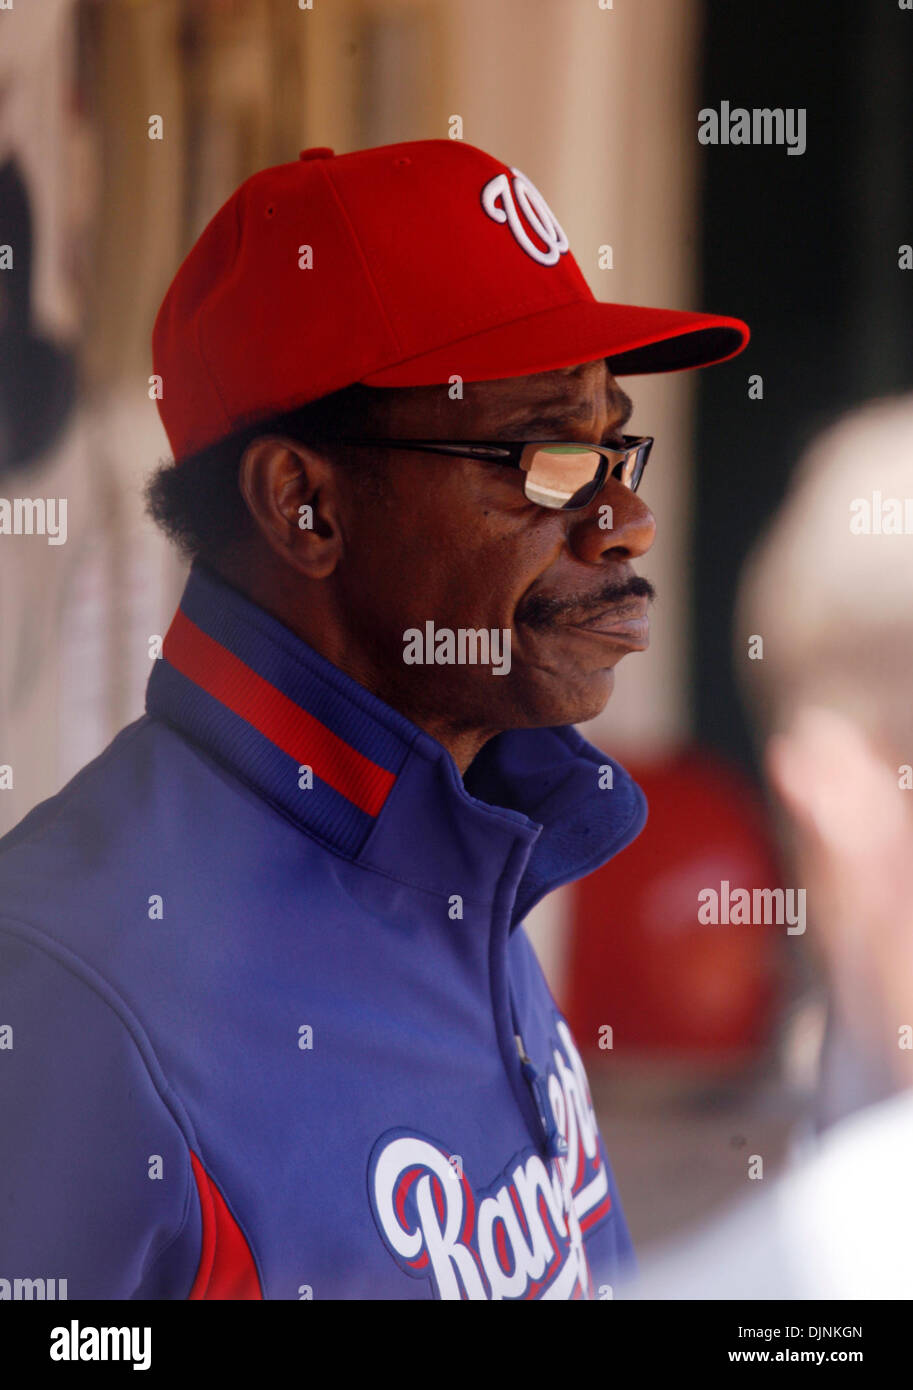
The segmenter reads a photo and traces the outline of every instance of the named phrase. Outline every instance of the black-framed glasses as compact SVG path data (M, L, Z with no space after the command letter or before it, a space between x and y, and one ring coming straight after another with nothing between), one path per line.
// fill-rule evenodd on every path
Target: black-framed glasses
M600 491L609 476L616 479L633 492L637 491L654 441L652 437L639 437L623 435L621 448L561 441L447 441L436 439L339 439L338 443L409 450L440 455L467 457L520 469L524 475L523 484L525 497L537 504L551 509L576 510L586 507Z

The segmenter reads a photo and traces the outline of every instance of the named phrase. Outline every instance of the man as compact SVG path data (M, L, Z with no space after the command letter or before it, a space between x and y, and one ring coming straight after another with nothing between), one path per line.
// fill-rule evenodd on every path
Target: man
M800 1159L776 1180L750 1183L754 1193L698 1235L686 1236L646 1267L636 1292L648 1299L911 1299L913 1291L909 1254L913 1220L910 1174L913 1158L913 744L913 609L913 397L874 401L846 416L817 439L800 466L788 497L756 550L742 581L736 628L740 674L764 739L765 770L781 807L795 883L807 894L810 944L821 959L842 1052L855 1063L849 1077L859 1109L848 1112L846 1098L831 1089L844 1078L824 1073L826 1109L840 1117L805 1145ZM745 660L751 634L764 638L764 661ZM788 938L804 951L806 937Z
M645 646L650 585L632 567L653 541L654 519L636 492L651 442L621 436L629 405L614 375L701 365L737 353L748 337L738 320L595 303L545 200L523 175L471 146L442 139L335 156L324 147L249 178L216 215L179 269L155 322L153 381L176 461L152 480L150 508L196 561L149 684L146 716L7 838L0 851L6 974L4 1010L16 1041L3 1072L5 1129L0 1158L0 1268L68 1278L70 1297L241 1298L603 1297L630 1254L629 1238L579 1059L524 933L521 919L548 891L601 865L643 827L644 798L628 776L569 726L604 707L620 657Z

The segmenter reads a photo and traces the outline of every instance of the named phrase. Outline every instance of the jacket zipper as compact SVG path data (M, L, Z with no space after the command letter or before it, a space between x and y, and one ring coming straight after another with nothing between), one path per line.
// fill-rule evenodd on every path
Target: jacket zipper
M527 1054L522 1037L518 1032L514 1034L522 1073L531 1091L538 1115L545 1142L546 1153L549 1158L565 1157L567 1153L567 1143L555 1124L550 1103L548 1099L547 1080L534 1064Z

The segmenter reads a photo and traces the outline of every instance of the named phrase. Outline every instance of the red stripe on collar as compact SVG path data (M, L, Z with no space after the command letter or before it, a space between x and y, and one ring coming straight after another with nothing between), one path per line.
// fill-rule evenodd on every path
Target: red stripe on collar
M375 817L381 810L396 779L394 774L365 757L197 626L179 608L166 635L162 654L171 666L254 727L298 764L312 767L314 776L326 783L366 813Z

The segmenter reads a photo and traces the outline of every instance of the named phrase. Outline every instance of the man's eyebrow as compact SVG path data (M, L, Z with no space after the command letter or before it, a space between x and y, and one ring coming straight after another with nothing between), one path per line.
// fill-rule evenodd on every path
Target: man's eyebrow
M546 405L540 408L530 407L527 413L508 422L498 431L500 436L520 438L532 428L560 429L564 425L584 422L590 419L593 409L588 403L582 402L576 405ZM615 389L613 404L617 416L606 433L616 433L626 425L633 412L633 403L629 396L619 388Z

